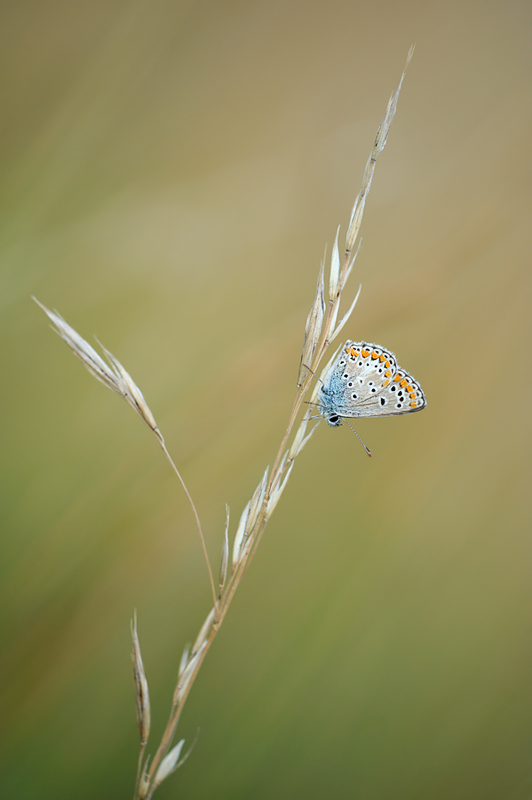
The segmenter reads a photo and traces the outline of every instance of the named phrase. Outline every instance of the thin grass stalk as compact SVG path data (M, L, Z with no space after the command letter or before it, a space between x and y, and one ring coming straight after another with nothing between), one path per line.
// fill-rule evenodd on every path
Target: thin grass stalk
M319 337L313 348L309 348L307 341L311 326L308 320L303 348L312 355L311 364L303 365L311 368L297 387L287 427L275 458L266 487L262 504L256 520L247 538L247 544L242 540L240 559L234 566L218 603L218 613L194 668L193 674L172 713L148 773L151 788L146 800L150 800L155 790L153 779L160 763L170 748L181 713L196 677L215 637L225 618L241 580L253 558L267 524L266 510L274 485L279 485L283 477L291 467L295 458L286 458L280 470L283 456L305 397L323 356L335 333L335 328L341 297L354 260L351 254L360 231L365 205L369 192L377 158L384 147L395 111L397 100L407 68L413 53L412 47L397 90L390 99L385 116L378 130L373 148L365 171L361 190L355 204L346 237L346 244L341 266L337 246L338 235L333 249L328 298ZM346 316L350 314L358 298L360 290ZM343 319L337 328L343 327Z
M157 429L156 435L160 445L180 482L191 507L194 515L199 535L204 558L207 567L213 603L216 604L217 597L212 569L207 550L204 536L198 512L194 502L184 481L167 448L163 437Z
M183 478L168 451L163 436L158 427L155 419L140 389L116 357L99 343L107 359L107 363L86 340L82 337L55 311L51 311L33 296L34 301L41 307L53 324L53 329L68 345L72 351L85 367L95 378L121 397L128 403L148 426L157 439L181 484L193 512L197 527L208 572L213 601L217 601L213 575L206 548L203 531L197 510Z
M239 546L234 548L233 564L227 578L229 546L228 539L229 513L227 509L220 575L217 593L198 512L186 485L169 452L152 414L139 389L117 359L103 347L109 365L56 313L39 304L52 320L58 332L94 376L125 399L143 419L153 432L183 488L194 515L208 572L213 604L190 652L184 652L167 724L149 769L144 759L149 731L149 699L147 695L147 684L137 681L137 704L141 706L141 742L134 799L150 800L161 782L183 762L187 756L179 761L182 742L170 750L182 710L209 649L226 616L238 587L254 556L269 519L285 487L295 460L312 434L316 426L307 435L306 431L311 415L310 405L301 422L289 451L287 447L306 394L317 375L322 358L334 336L338 334L354 308L359 294L337 326L337 321L342 293L356 257L352 252L359 235L366 201L369 193L377 159L385 146L405 74L413 53L411 48L397 89L390 99L384 118L379 127L363 177L362 186L353 208L347 231L343 259L339 254L337 233L332 252L327 293L324 286L323 264L320 272L316 296L307 319L298 381L290 416L270 473L266 470L253 495L241 520L242 536ZM143 673L135 623L134 632L134 653L137 652L137 674ZM313 401L320 386L316 383L312 397Z

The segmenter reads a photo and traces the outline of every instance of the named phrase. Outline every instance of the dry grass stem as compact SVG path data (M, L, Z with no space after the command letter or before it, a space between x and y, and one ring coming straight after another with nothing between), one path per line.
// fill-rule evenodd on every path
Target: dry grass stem
M209 559L202 527L197 509L183 478L171 456L167 448L163 438L160 434L157 436L160 445L177 477L179 480L192 509L199 534L204 558L207 568L213 601L216 602L216 594L213 574Z
M152 430L182 485L194 514L208 571L212 597L212 606L191 649L187 646L183 653L168 721L151 764L145 754L150 728L150 711L148 687L142 664L135 617L132 627L134 675L138 721L141 743L134 800L149 800L160 783L177 769L187 756L179 761L184 739L172 748L172 743L182 710L198 672L218 630L225 618L235 593L260 541L265 528L285 489L297 457L313 435L322 415L315 413L320 382L326 380L338 353L334 353L318 378L320 363L330 343L341 331L352 314L360 294L360 287L346 314L337 322L342 294L358 252L352 252L358 238L366 201L371 185L377 159L385 146L405 74L413 53L411 48L397 89L391 97L365 169L362 186L354 204L347 230L344 254L340 255L338 229L331 255L328 279L326 288L324 262L319 272L316 294L306 321L297 386L291 413L271 471L266 469L253 494L243 510L233 539L231 568L229 570L229 510L227 506L217 592L197 510L184 481L168 451L162 436L140 390L118 360L104 348L105 360L55 312L38 303L51 320L56 330L86 367L95 377L127 401ZM294 427L305 401L307 406L290 445ZM309 422L317 416L319 421L308 431ZM310 401L304 399L310 389Z
M360 192L354 204L346 236L346 252L350 253L359 234L366 200L369 193L377 159L386 144L390 128L396 112L397 103L405 75L413 55L415 47L411 46L404 69L395 93L390 98L384 118L377 132L373 148L367 163Z
M164 439L156 423L155 419L144 398L141 391L129 374L115 356L99 343L107 358L109 363L105 362L92 346L69 325L57 311L51 311L34 297L34 301L43 309L54 325L54 329L68 345L76 356L80 359L89 372L101 382L124 399L146 423L156 436L158 441L180 482L192 509L198 530L209 575L213 602L217 599L212 571L208 557L202 528L198 512L186 485L166 446Z

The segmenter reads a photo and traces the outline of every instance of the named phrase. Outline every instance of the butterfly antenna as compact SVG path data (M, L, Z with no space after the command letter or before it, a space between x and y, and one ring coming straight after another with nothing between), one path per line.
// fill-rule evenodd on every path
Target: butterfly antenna
M319 381L323 384L323 382L321 378L309 367L305 364L302 365Z
M359 435L346 418L342 418L344 422L348 425L355 434L364 448L366 452L369 457L372 457L371 451L369 449L365 444Z
M320 414L314 415L309 417L308 419L310 420L319 419L323 418L323 415L320 411ZM321 408L323 407L319 404L311 401L304 401L305 404L316 406L317 408Z

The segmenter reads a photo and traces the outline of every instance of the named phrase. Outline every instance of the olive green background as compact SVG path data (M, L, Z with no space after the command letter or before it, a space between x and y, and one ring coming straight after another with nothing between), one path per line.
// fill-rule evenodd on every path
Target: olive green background
M292 400L304 327L323 250L348 217L376 131L412 43L417 43L387 147L379 161L363 227L363 243L346 300L364 284L357 311L341 335L384 345L421 382L429 402L425 412L407 417L362 421L355 426L374 454L370 461L347 426L335 431L322 424L296 464L291 480L190 697L178 732L190 743L201 728L195 753L159 791L160 799L525 800L532 796L532 527L530 523L532 5L514 0L413 2L320 0L20 2L1 4L1 230L2 530L0 555L2 796L10 800L132 797L138 745L130 664L129 623L135 608L152 701L153 748L166 719L182 647L194 637L210 606L206 573L189 508L152 435L126 404L94 381L53 333L30 295L55 308L87 339L95 335L119 358L141 387L199 508L216 572L227 501L232 509L232 529L282 437Z

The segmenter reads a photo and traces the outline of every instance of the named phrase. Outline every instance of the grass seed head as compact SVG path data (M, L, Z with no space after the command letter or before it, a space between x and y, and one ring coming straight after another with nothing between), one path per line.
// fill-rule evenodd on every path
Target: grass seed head
M133 650L132 655L133 671L136 701L136 713L141 743L143 745L147 743L149 737L151 720L150 713L150 704L148 684L144 670L137 631L137 622L135 613L131 629L132 634Z

